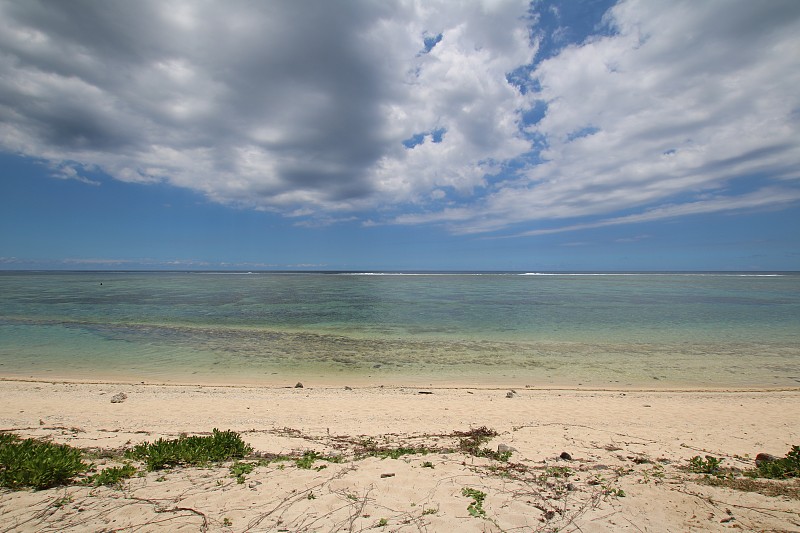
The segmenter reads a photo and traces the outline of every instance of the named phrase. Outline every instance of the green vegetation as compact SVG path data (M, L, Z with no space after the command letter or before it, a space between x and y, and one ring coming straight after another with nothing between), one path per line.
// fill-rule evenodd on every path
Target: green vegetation
M341 463L343 458L336 456L326 456L313 451L306 451L301 457L294 459L295 465L301 469L311 469L313 468L318 471L327 467L324 465L316 467L313 466L316 460L321 460L333 463Z
M251 473L257 465L257 463L243 462L236 461L230 468L231 475L236 478L238 484L243 484L245 480L245 474Z
M760 461L755 469L744 472L745 476L752 478L784 479L800 477L800 446L793 446L784 458ZM688 468L690 472L722 476L721 465L723 460L706 454L705 458L697 456L690 459ZM733 476L738 470L727 469L728 475Z
M109 467L86 479L84 483L95 485L93 486L110 485L119 485L123 479L127 479L135 475L138 471L132 464L127 463L120 467Z
M435 450L422 446L416 447L408 447L404 446L396 447L383 446L379 444L371 438L361 440L358 444L360 449L356 453L357 457L372 457L398 459L403 456L408 455L425 455L434 452Z
M313 451L306 451L301 457L295 460L296 466L301 469L312 469L314 463L317 459L323 457Z
M627 496L623 489L615 486L613 481L606 480L602 475L596 474L586 482L592 486L600 486L602 490L602 494L606 496L614 496L619 498ZM626 474L618 474L618 476Z
M52 504L53 507L57 509L73 503L73 497L70 495L66 495L62 497L55 500Z
M689 470L696 473L709 474L697 481L703 484L728 488L746 492L756 492L768 496L778 496L793 499L800 499L800 489L796 484L786 483L782 481L800 477L800 446L793 446L785 457L758 461L756 468L744 471L736 469L721 469L720 465L722 461L711 456L705 456L705 460L697 456L690 460ZM757 478L767 478L762 481Z
M717 458L707 454L704 459L699 456L692 457L689 462L689 471L694 473L709 474L713 475L718 473L722 462L722 459Z
M66 445L60 445L34 439L28 439L22 440L14 434L0 434L0 486L15 489L30 487L37 489L44 489L64 484L68 482L75 476L89 469L90 465L83 462L81 451Z
M800 477L800 446L793 446L784 458L779 458L773 461L762 461L754 472L756 477L760 477L774 479L784 479Z
M403 456L420 454L425 455L432 451L424 447L401 447L379 451L375 456L385 458L398 459Z
M497 436L497 432L484 426L465 432L455 432L454 434L460 437L459 446L459 450L469 455L476 457L483 457L499 461L506 462L511 456L513 452L498 452L482 446L488 442L491 438Z
M546 477L563 478L568 478L574 473L569 467L559 466L554 467L548 467L545 472Z
M356 458L373 457L397 459L407 455L426 455L430 453L443 453L447 454L461 452L476 457L482 457L505 462L511 457L512 451L501 452L495 451L484 446L489 440L498 435L495 431L484 426L467 431L456 431L451 434L437 436L455 437L459 439L457 448L446 448L435 446L403 446L393 447L388 444L388 438L385 444L381 444L372 438L362 439L356 443ZM428 468L433 468L432 462L426 461L422 466Z
M484 517L486 513L482 506L487 494L479 490L470 488L462 488L462 495L474 499L468 506L467 509L471 516L476 517Z
M252 448L243 441L237 432L229 431L221 431L214 429L211 436L189 436L170 440L160 439L152 443L144 442L127 451L125 456L130 459L143 461L149 471L153 471L180 465L200 465L243 457L251 452Z
M648 471L643 471L642 474L643 477L642 482L646 484L650 482L651 478L658 480L662 480L665 478L665 474L663 465L656 464Z

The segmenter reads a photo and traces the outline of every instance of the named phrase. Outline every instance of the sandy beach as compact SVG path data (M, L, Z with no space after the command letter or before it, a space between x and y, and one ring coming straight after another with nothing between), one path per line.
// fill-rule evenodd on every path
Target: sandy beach
M127 480L119 487L70 486L40 491L0 491L0 531L722 531L800 531L800 485L796 480L763 482L747 491L705 483L703 475L686 471L693 455L723 458L724 468L752 469L755 455L763 452L782 456L800 442L800 390L573 390L379 387L306 386L263 387L26 381L0 380L0 429L26 437L45 438L92 451L96 468L121 464L113 452L146 441L189 434L209 434L213 428L235 430L256 450L246 461L259 464L238 483L228 464L203 468L191 467L152 472ZM513 448L508 462L470 455L457 449L465 432L485 427L498 433L485 446ZM384 448L424 448L428 453L403 455L397 459L358 456L366 443ZM283 455L298 457L311 450L340 462L317 460L311 469L298 468L292 461L266 463L262 458ZM477 513L473 491L485 494ZM124 402L110 402L124 392Z

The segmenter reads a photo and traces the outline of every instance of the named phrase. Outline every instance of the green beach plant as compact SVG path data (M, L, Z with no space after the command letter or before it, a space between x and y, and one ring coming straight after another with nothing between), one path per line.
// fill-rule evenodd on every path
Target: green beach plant
M459 449L463 452L475 457L482 457L504 462L508 461L512 454L512 451L500 452L483 446L492 438L497 436L497 432L484 426L465 432L454 432L455 435L461 437L459 443Z
M724 487L745 492L756 492L768 496L784 497L800 501L800 487L797 483L785 482L792 478L800 478L800 446L794 445L784 458L771 458L758 460L756 468L744 471L730 470L725 474L718 472L713 476L706 475L699 482L707 485ZM698 465L703 463L695 461Z
M704 459L698 455L690 459L689 464L689 471L695 473L708 474L713 475L718 473L723 460L707 454Z
M180 465L199 465L241 458L252 452L252 448L242 440L239 434L232 431L221 431L214 429L211 436L189 436L167 440L162 438L152 443L146 442L137 445L125 453L126 458L134 460L140 460L144 462L148 470L153 471Z
M332 455L331 456L320 454L314 451L310 450L303 453L303 455L294 459L295 465L301 469L310 469L314 468L319 471L327 467L324 465L313 467L315 461L320 460L332 463L342 463L344 459L340 456ZM290 457L280 459L283 460L288 460L292 458Z
M776 459L771 461L764 461L760 463L754 473L758 477L774 479L783 479L800 477L800 446L794 445L785 457Z
M66 484L75 476L89 469L90 465L83 462L81 451L68 445L61 445L30 438L23 440L12 434L0 434L0 486L15 489L30 487L39 490Z
M359 449L356 454L357 457L377 457L383 459L389 458L396 459L408 455L426 455L436 450L422 446L415 447L407 446L392 447L378 444L372 439L366 439L359 442Z
M58 509L70 504L74 501L72 496L65 494L65 495L57 499L51 504L53 508Z
M314 464L317 459L322 457L314 451L306 451L301 457L295 460L296 466L301 469L312 469Z
M462 495L474 500L468 505L467 509L471 516L478 518L484 517L486 513L482 506L487 495L486 493L476 489L466 487L462 489Z
M545 471L546 476L557 478L569 478L573 473L572 469L568 467L564 466L555 466L551 467L548 467Z
M232 476L236 478L238 484L243 484L245 480L245 474L249 474L254 470L258 463L245 462L241 462L237 461L231 465L230 470Z
M102 486L119 485L122 481L122 480L130 478L137 474L138 471L136 467L129 463L125 463L122 467L111 467L104 469L96 474L88 477L84 482L91 485L98 486Z

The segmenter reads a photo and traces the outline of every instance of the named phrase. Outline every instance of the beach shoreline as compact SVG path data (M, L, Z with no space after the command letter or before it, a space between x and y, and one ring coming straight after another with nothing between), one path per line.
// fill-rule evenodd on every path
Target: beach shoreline
M281 368L280 372L264 373L232 373L222 372L218 374L172 371L168 374L96 369L90 372L49 370L0 371L0 381L55 383L141 385L171 385L185 387L194 387L290 388L300 383L306 386L332 389L348 387L371 388L491 389L630 391L697 392L778 391L800 391L800 378L790 378L770 383L735 380L712 382L659 379L618 380L594 379L588 376L576 377L562 376L554 378L514 372L501 374L481 373L477 370L458 374L439 373L435 371L406 373L390 369L378 369L344 372L326 372L322 369L311 367Z
M557 384L525 385L521 386L508 380L497 379L487 383L480 384L473 381L446 380L433 382L424 379L410 380L399 379L377 380L370 378L342 378L338 380L309 380L300 375L297 382L290 379L277 379L265 381L241 381L226 379L217 381L207 380L141 380L134 378L125 379L112 377L100 378L85 378L42 376L32 376L22 377L17 375L0 373L0 383L7 382L53 384L137 386L236 389L260 389L271 390L301 388L328 390L340 390L346 388L389 390L417 389L422 390L460 390L505 391L521 389L526 391L553 392L619 392L686 393L755 393L800 392L800 386L694 386L665 383L658 386L630 385L623 386L579 385L567 383Z
M168 523L175 530L245 530L326 531L341 526L355 531L375 528L383 518L389 531L498 531L509 530L616 531L622 528L661 531L725 531L734 524L757 530L800 531L797 499L702 485L699 475L685 472L691 457L709 455L722 458L727 467L751 469L756 453L784 454L800 441L800 390L618 390L510 388L383 386L364 387L309 383L298 389L293 382L269 387L18 380L0 379L0 430L93 450L120 450L141 442L190 434L209 434L213 428L236 431L260 454L298 457L304 453L343 454L343 464L320 463L317 471L277 465L257 467L242 486L232 479L227 466L200 469L180 468L128 480L122 489L74 487L35 492L0 492L0 513L24 530L103 528L158 530L164 509L175 508ZM508 463L441 451L457 442L456 434L487 427L498 434L485 444L494 451L503 445L515 449ZM359 445L366 440L396 447L430 446L431 454L388 459L352 457ZM475 518L467 512L468 501L460 492L466 487L486 493L486 517ZM569 478L538 482L560 468L568 468ZM68 496L72 504L54 509L51 502ZM183 512L178 508L193 509L202 514Z

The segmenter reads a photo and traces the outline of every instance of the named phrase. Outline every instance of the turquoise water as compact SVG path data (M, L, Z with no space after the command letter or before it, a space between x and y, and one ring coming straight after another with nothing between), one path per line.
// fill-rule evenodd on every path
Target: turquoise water
M318 273L32 273L0 272L0 374L7 376L231 383L292 383L301 378L319 383L364 382L379 384L459 383L526 386L578 385L593 386L701 387L800 386L800 275L708 274L451 274L383 275Z

